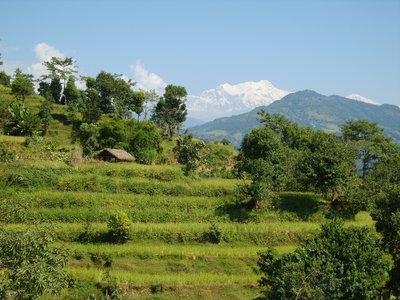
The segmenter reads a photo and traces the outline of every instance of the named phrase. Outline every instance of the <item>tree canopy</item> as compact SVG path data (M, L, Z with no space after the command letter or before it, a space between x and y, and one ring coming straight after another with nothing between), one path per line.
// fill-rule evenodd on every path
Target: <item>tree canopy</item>
M156 105L153 114L152 119L159 127L163 129L166 135L172 138L175 132L183 123L186 119L187 112L186 105L186 99L187 93L185 88L181 86L176 86L170 84L166 86L164 94Z

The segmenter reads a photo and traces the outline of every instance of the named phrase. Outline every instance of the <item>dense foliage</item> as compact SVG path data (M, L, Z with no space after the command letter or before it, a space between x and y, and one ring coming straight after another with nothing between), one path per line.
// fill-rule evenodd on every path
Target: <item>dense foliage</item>
M49 233L49 228L40 230L33 229L21 230L11 232L0 228L0 267L2 271L0 274L0 299L36 299L40 296L46 293L58 293L64 288L71 286L73 282L69 275L63 269L67 261L67 256L65 250L59 248L51 247L50 244L53 240Z
M128 150L134 157L137 162L149 164L162 160L161 135L156 127L151 122L141 122L130 119L122 119L115 115L103 115L97 123L84 123L80 126L79 137L83 150L86 155L90 154L95 151L105 148L118 148Z
M260 286L265 286L264 295L267 299L370 299L378 297L380 285L384 282L388 264L380 247L380 239L366 227L353 227L345 228L341 222L334 221L323 226L320 233L314 238L303 243L294 253L286 254L279 256L272 250L260 253L260 259L258 264L263 275L260 281Z
M176 130L180 128L186 119L187 112L185 100L186 101L187 92L185 88L180 86L171 85L167 85L163 97L161 97L159 102L155 106L153 114L152 119L159 127L163 129L163 133L170 138L172 138Z

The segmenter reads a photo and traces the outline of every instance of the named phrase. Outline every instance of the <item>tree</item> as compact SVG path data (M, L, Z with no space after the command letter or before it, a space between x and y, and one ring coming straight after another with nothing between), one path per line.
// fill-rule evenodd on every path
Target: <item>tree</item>
M74 77L77 72L75 64L76 63L71 57L67 57L63 59L62 58L52 57L50 61L43 62L43 64L48 70L49 74L44 76L43 78L52 79L52 80L57 79L62 83L62 90L58 99L54 99L60 103L62 103L62 98L64 98L64 104L66 104L68 100L65 95L65 90L67 81L70 77Z
M152 104L158 101L159 101L159 97L156 93L154 89L153 89L149 91L144 91L144 100L143 104L144 114L144 120L147 120L149 111Z
M171 84L166 86L164 95L159 101L155 107L152 118L156 125L163 129L166 134L167 134L171 140L177 128L179 128L186 119L187 111L185 102L187 94L186 90L184 87L172 85Z
M51 112L51 106L53 102L50 94L48 93L47 92L47 96L43 102L41 106L39 111L38 116L40 118L42 125L42 135L44 136L46 133L52 119Z
M375 226L377 231L381 233L383 237L383 244L386 250L391 254L393 261L393 266L390 272L390 281L388 285L389 290L396 296L400 298L400 181L398 184L390 187L385 193L381 193L376 196L375 206L372 215L373 218L376 222Z
M263 110L258 113L258 120L266 126L264 127L270 128L280 139L283 144L290 149L294 149L299 150L308 148L311 142L313 134L312 128L308 127L302 127L298 124L291 121L285 117L281 115L277 114L271 114Z
M139 122L132 120L127 121L128 133L128 149L131 154L135 157L135 161L142 164L151 164L159 161L162 156L162 148L161 146L162 138L157 127L152 123L147 121Z
M262 293L266 299L373 299L378 298L381 285L384 281L388 270L388 263L380 246L380 239L367 227L344 227L343 222L336 220L322 226L321 232L314 238L302 243L294 252L280 256L273 250L259 253L260 257L258 263L260 270L263 275L259 284L268 288Z
M50 84L48 82L44 81L40 81L39 84L38 90L38 94L43 97L46 97L47 93L48 94L52 95L51 94Z
M15 78L12 83L11 86L11 91L14 95L17 100L24 101L26 97L31 95L34 94L33 82L32 81L31 75L23 74L18 68L15 72Z
M71 75L68 79L64 92L65 98L68 99L68 102L73 104L77 102L80 97L80 92L77 88L75 84L75 78L72 76Z
M96 90L92 87L88 87L85 92L82 93L82 99L81 103L80 112L82 113L83 121L87 123L91 123L95 122L99 120L103 111L101 106L100 97Z
M354 169L354 162L348 145L343 142L333 134L329 134L322 131L318 131L314 133L310 147L300 164L300 167L304 175L304 184L315 187L320 192L325 194L332 193L331 205L335 205L339 204L339 201L347 184L356 179L356 175Z
M0 54L0 66L3 65L3 62L1 58L1 52Z
M79 139L84 155L89 155L93 153L95 151L100 149L98 140L99 138L99 127L97 124L93 123L89 124L88 123L84 123L80 125L79 130Z
M67 254L64 249L50 246L53 240L49 233L51 228L37 229L30 226L23 230L10 231L0 228L0 268L2 271L0 274L0 299L6 299L10 298L19 299L37 299L45 293L58 294L63 288L67 288L73 285L73 280L64 270L67 260Z
M196 170L200 162L200 151L205 145L203 141L193 139L192 135L188 134L183 137L178 137L176 142L176 146L172 149L178 162L184 165L183 171L185 175L188 175Z
M356 153L355 158L361 162L361 177L365 177L367 173L371 168L374 162L375 162L386 152L390 151L390 148L393 148L391 142L391 138L387 137L383 134L383 129L381 128L375 123L370 122L366 120L351 120L342 125L341 128L342 138L346 141L350 141L354 143Z
M4 72L5 71L0 71L0 85L7 86L7 87L11 85L10 84L11 77Z
M372 168L365 179L365 185L369 193L374 200L374 206L371 213L373 219L376 221L375 226L377 231L382 234L384 248L391 254L393 261L393 266L390 272L390 281L387 288L397 297L400 297L400 150L398 146L397 153L383 156Z
M54 102L59 103L62 96L62 86L60 80L57 78L55 78L51 80L49 88Z
M115 80L113 75L102 70L96 77L94 83L94 89L98 92L99 96L100 107L103 113L107 114L108 113L114 113L113 101L112 101L114 90L114 84ZM91 88L93 83L89 79L89 84L88 88Z

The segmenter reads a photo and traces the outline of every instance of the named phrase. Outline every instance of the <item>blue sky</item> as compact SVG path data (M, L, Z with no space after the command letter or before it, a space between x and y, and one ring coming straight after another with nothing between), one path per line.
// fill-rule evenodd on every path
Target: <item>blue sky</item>
M55 51L76 59L81 75L94 75L101 70L122 74L135 79L161 81L185 86L190 94L198 94L204 90L226 82L234 84L246 81L270 80L276 87L290 91L313 89L320 93L345 95L357 93L382 103L400 104L400 0L363 1L355 0L319 1L315 0L281 1L154 1L93 1L42 1L0 0L0 51L5 62L3 69L9 71L18 66L34 72L39 72L41 59Z

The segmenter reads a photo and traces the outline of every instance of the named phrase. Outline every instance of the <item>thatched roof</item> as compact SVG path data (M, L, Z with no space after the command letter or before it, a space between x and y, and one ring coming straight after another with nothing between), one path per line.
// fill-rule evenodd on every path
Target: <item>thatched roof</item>
M117 160L120 161L133 161L134 159L134 157L130 154L124 150L118 149L117 149L106 148L96 153L95 158L102 159L108 157L112 157Z

